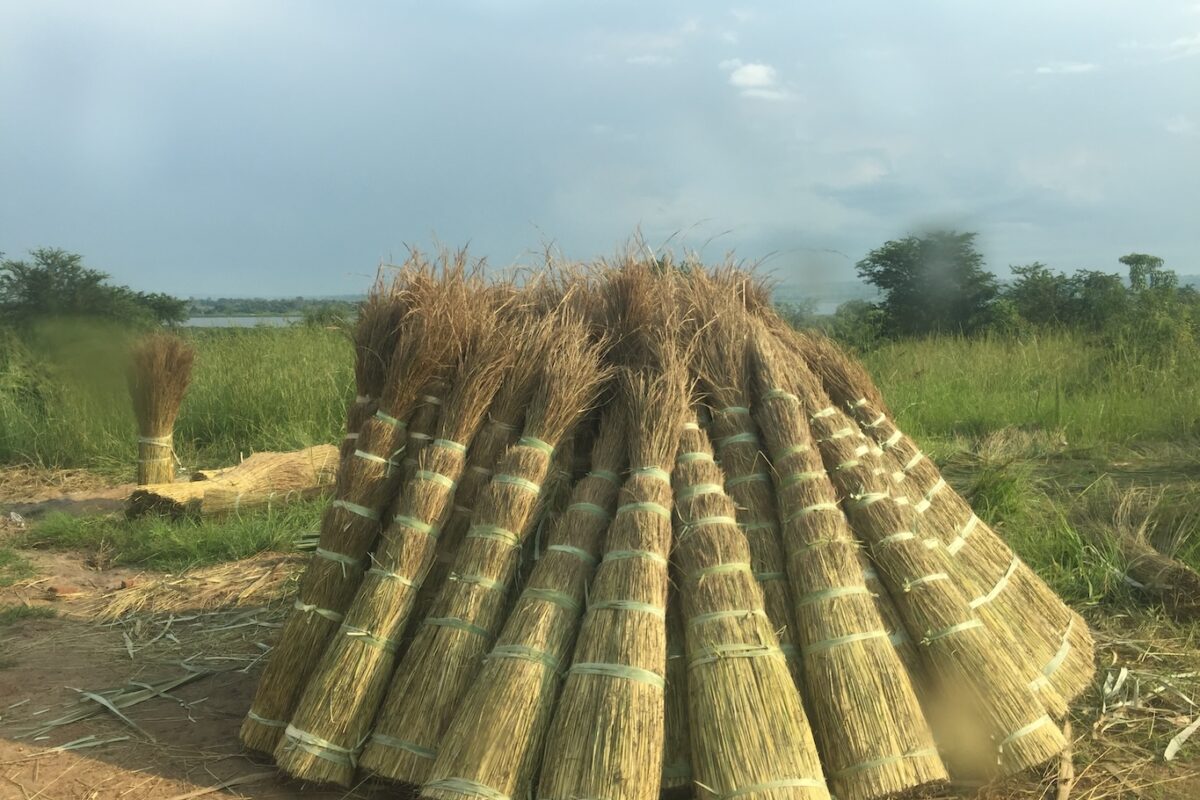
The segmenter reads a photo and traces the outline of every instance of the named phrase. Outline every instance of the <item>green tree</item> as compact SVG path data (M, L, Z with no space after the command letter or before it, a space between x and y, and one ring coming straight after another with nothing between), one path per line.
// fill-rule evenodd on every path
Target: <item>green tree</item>
M162 323L175 324L186 320L186 302L165 294L137 292L124 286L115 286L107 283L110 276L103 272L84 266L82 256L56 248L41 248L30 251L30 261L0 258L0 320L12 323L24 323L42 317L88 317L109 319L138 324Z
M1033 325L1047 327L1068 324L1071 311L1072 292L1070 280L1065 274L1053 272L1039 261L1028 265L1011 267L1015 280L1002 293L1003 299L1009 301L1020 318Z
M999 292L995 276L984 268L983 256L975 249L976 234L938 231L919 236L910 235L902 239L890 241L872 251L855 266L859 276L882 290L885 299L880 303L885 331L891 335L918 335L936 332L971 333L988 323L987 309Z
M1161 285L1167 275L1175 278L1175 272L1163 270L1164 259L1147 254L1131 253L1117 259L1128 268L1130 289L1135 293L1140 292L1157 285ZM1173 285L1177 285L1176 278Z

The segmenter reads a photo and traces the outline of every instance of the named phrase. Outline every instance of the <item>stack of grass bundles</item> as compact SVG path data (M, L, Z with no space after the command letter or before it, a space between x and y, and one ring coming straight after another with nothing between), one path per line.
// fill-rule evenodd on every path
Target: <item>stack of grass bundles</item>
M785 658L764 608L762 591L752 572L750 549L734 518L734 505L723 489L724 476L713 460L709 440L695 422L685 426L673 478L680 527L674 554L682 580L681 593L687 645L688 688L694 779L700 798L829 798L813 736Z
M134 345L128 377L128 384L138 428L138 454L137 481L139 485L170 483L174 480L175 454L173 443L173 428L190 379L195 350L180 338L166 333L156 333L145 337Z
M748 541L755 578L762 584L767 615L780 637L782 649L797 676L798 655L794 645L795 622L791 594L788 585L772 480L757 426L750 412L751 399L748 354L748 326L746 316L735 302L726 297L727 286L717 283L704 287L708 294L696 302L696 316L709 321L698 333L696 356L701 383L712 407L711 431L725 479L725 489L735 502L737 519Z
M363 422L375 413L384 384L389 360L395 348L399 324L403 316L405 293L401 291L402 277L393 277L392 282L387 281L381 268L374 285L360 308L352 334L355 354L354 369L357 396L347 411L347 432L340 447L343 460L354 453Z
M563 668L568 660L580 620L586 592L616 505L619 476L626 464L626 417L615 404L602 417L592 452L590 472L576 485L565 513L559 517L528 582L478 676L446 733L421 796L445 800L476 796L529 797Z
M527 412L522 436L499 463L479 502L448 579L402 661L360 763L365 770L417 786L425 782L445 731L501 622L507 605L506 595L520 560L522 543L532 527L542 484L549 470L552 454L560 439L589 409L606 372L601 364L602 347L589 342L582 320L566 314L551 319L558 329L542 360L543 372Z
M1065 739L1038 698L1020 678L1021 670L1010 654L1008 643L992 635L979 618L960 587L949 577L946 551L928 547L914 531L916 513L911 504L892 502L887 474L871 448L861 443L861 432L847 415L833 407L823 392L814 391L804 398L819 452L857 535L866 542L883 580L894 597L908 630L919 637L923 656L939 695L938 722L955 731L956 741L942 744L961 747L951 754L956 767L972 772L989 772L997 764L1004 773L1015 772L1051 758L1065 747ZM806 371L797 365L797 376Z
M629 257L599 268L534 276L523 288L486 286L461 268L414 263L402 271L403 310L380 399L383 416L370 419L339 475L338 502L324 521L322 546L302 582L298 611L288 620L246 725L246 740L272 750L290 723L292 733L275 753L286 770L313 780L349 784L361 770L408 783L430 799L642 800L691 791L716 798L836 797L869 800L920 792L930 783L1019 770L1058 755L1066 744L1051 719L1090 673L1087 629L981 524L893 424L871 381L825 343L782 328L754 279L740 272ZM587 409L614 368L622 377L600 424ZM714 409L685 430L692 380ZM789 676L781 632L795 639L804 668ZM379 531L374 516L389 520L366 581L361 579ZM447 385L442 405L421 403L435 378ZM398 485L401 461L420 447L411 481ZM695 333L692 353L678 352L673 336ZM586 451L592 472L568 491ZM619 493L614 481L626 450L630 468ZM666 659L672 637L684 656Z
M406 420L419 402L419 390L440 368L449 344L449 322L463 299L465 275L447 270L439 281L425 268L408 271L405 308L377 412L362 425L356 449L341 469L335 497L323 516L318 548L302 579L295 605L273 650L240 734L242 742L250 749L271 753L279 742L299 696L331 635L340 623L363 575L363 564L380 531L380 519L395 496L399 474L394 462L405 442Z
M1037 669L1031 683L1040 692L1049 686L1066 700L1074 700L1090 683L1094 673L1092 638L1084 621L1053 593L972 510L966 500L948 487L937 469L913 441L896 427L880 394L865 370L824 337L792 335L815 372L819 372L830 396L849 410L866 432L886 453L894 482L904 489L922 517L922 530L937 537L951 557L952 572L970 594L972 604L1008 628L1012 641L1028 653L1030 664ZM1029 630L1030 617L1046 622Z
M667 597L672 498L669 476L688 399L687 374L668 352L661 370L647 369L625 377L622 389L628 399L630 474L622 488L619 505L608 535L605 553L589 592L589 605L548 737L537 796L546 800L572 800L579 797L613 800L649 800L658 796L662 772L664 740L664 677L666 662L665 608Z
M279 767L299 778L348 786L354 777L355 761L389 681L398 644L418 592L433 561L439 532L450 507L452 494L463 471L468 444L482 424L489 405L505 377L512 351L507 341L513 330L500 324L484 293L475 290L466 300L461 319L451 334L454 352L448 372L449 388L437 436L420 452L419 461L402 492L365 577L339 629L309 681L275 754Z
M891 639L895 626L884 622L877 600L890 605L890 600L868 587L860 547L814 445L799 396L810 396L815 389L810 375L761 328L752 339L759 401L755 409L775 467L789 576L796 595L797 636L803 656L803 686L814 721L816 736L834 795L847 800L893 795L948 778L908 673Z

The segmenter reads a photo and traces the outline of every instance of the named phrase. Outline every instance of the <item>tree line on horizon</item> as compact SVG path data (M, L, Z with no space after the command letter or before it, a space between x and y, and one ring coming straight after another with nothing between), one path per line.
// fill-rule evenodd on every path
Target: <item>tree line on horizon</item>
M1200 339L1200 290L1180 284L1177 272L1166 268L1163 259L1146 253L1131 253L1118 258L1127 274L1094 270L1056 271L1041 262L1012 266L1013 280L1003 283L989 270L976 246L977 233L950 231L935 231L890 241L873 250L855 265L860 278L881 292L879 301L852 300L841 304L833 315L815 314L815 303L784 304L783 311L795 326L819 328L839 340L863 351L890 340L944 334L967 336L995 335L1022 337L1050 331L1079 331L1108 347L1140 356L1168 359L1196 347Z

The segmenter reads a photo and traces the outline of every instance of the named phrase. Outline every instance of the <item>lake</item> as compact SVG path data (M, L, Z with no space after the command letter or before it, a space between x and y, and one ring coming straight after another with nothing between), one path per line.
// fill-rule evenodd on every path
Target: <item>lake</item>
M186 327L254 327L258 326L279 327L285 326L303 320L301 316L201 316L189 318L182 324Z

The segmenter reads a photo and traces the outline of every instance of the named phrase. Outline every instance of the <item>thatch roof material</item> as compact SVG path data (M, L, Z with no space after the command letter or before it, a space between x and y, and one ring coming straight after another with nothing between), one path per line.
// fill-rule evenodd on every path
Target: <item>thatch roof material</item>
M357 358L377 358L381 340L394 349L381 380L377 364L356 370L358 387L377 385L379 413L363 421L322 527L321 546L301 582L300 597L272 655L242 734L249 747L273 751L282 769L311 781L348 785L366 775L407 784L429 799L639 800L696 794L709 798L881 800L954 778L992 777L1044 763L1067 747L1056 721L1091 677L1092 644L1085 625L972 511L896 424L866 372L825 339L792 331L771 311L761 280L736 269L630 255L609 263L530 275L524 286L487 284L458 253L434 267L415 257L357 338ZM357 401L348 412L348 430L363 411Z

